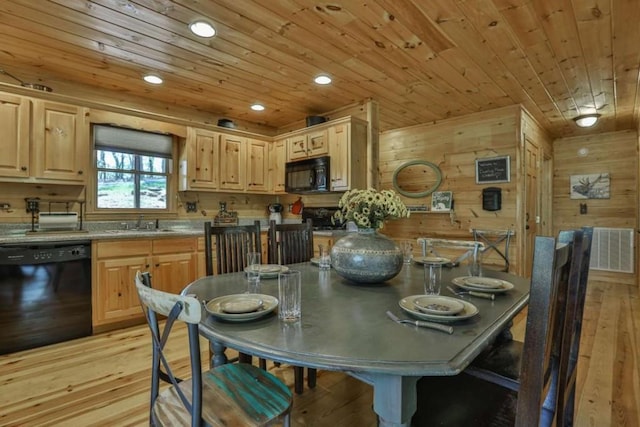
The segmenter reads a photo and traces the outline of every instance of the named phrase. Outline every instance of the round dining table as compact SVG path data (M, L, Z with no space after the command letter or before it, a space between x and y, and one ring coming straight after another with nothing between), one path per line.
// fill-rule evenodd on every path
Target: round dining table
M454 327L452 334L433 329L394 322L385 314L389 310L401 319L416 319L405 306L408 297L424 294L424 266L415 262L405 265L396 277L382 284L356 284L341 277L333 269L322 270L312 263L293 264L284 268L299 270L302 276L302 317L296 321L283 321L278 318L277 309L246 321L230 321L208 313L201 321L199 332L213 344L213 366L227 361L221 349L228 347L250 355L299 366L344 372L372 385L374 393L373 407L381 426L408 426L416 409L416 382L423 377L457 375L482 351L489 346L512 319L528 302L529 280L512 274L485 269L482 275L506 281L513 285L507 291L496 293L494 299L466 295L456 296L448 289L454 279L467 275L465 267L443 268L441 295L458 298L477 309L477 314L446 323ZM198 278L184 289L182 294L192 294L205 303L217 297L244 293L247 284L243 272ZM260 293L278 298L278 281L275 274L261 280ZM404 298L404 308L399 305Z

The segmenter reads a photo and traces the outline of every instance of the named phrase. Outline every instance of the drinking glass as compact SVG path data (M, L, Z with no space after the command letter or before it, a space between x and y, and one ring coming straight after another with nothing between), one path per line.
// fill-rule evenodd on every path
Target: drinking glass
M403 254L403 260L405 264L410 264L412 260L413 256L413 246L412 242L407 240L408 241L401 241L400 244L400 248Z
M470 252L468 259L468 272L469 276L482 276L482 251L478 248Z
M331 264L330 254L329 247L325 245L319 245L319 268L322 269L329 269Z
M294 270L287 270L289 271L280 272L278 276L278 287L279 303L278 314L280 319L285 320L298 320L301 316L301 275L300 271Z
M441 286L442 264L438 263L424 263L424 293L427 295L439 295Z
M247 293L260 293L260 276L261 254L260 252L248 252L247 255Z

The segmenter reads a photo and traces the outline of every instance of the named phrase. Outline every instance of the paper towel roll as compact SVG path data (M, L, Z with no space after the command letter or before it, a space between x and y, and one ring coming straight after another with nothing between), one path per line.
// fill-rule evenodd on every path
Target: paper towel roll
M78 218L78 214L74 212L73 213L65 212L48 212L39 214L39 229L44 230L74 229L77 227Z

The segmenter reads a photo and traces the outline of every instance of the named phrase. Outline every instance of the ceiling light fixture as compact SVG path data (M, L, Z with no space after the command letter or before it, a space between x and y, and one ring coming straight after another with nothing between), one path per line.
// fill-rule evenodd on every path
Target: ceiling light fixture
M600 116L600 114L584 114L586 115L581 115L573 119L579 127L584 127L582 128L590 127L596 124L597 121Z
M317 76L316 76L314 80L316 84L323 85L327 85L331 83L332 81L332 79L327 75L322 74Z
M156 75L148 74L150 75L145 75L143 78L146 82L151 84L158 85L163 83L163 79Z
M189 28L193 34L201 37L208 38L215 37L216 31L212 24L203 20L198 20L189 24Z
M251 106L250 108L255 111L264 111L265 109L266 108L262 105L257 103L252 105Z

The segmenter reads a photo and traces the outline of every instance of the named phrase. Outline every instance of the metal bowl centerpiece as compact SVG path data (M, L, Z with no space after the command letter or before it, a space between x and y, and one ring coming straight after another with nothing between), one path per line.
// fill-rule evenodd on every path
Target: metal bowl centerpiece
M338 204L340 210L336 212L335 218L341 222L352 221L358 228L358 232L352 232L337 240L331 250L331 260L332 266L339 275L355 283L381 283L394 277L401 271L403 264L403 257L400 249L393 240L377 231L383 227L385 220L409 217L409 212L404 204L394 191L390 190L377 191L372 189L366 190L352 190L345 193Z

